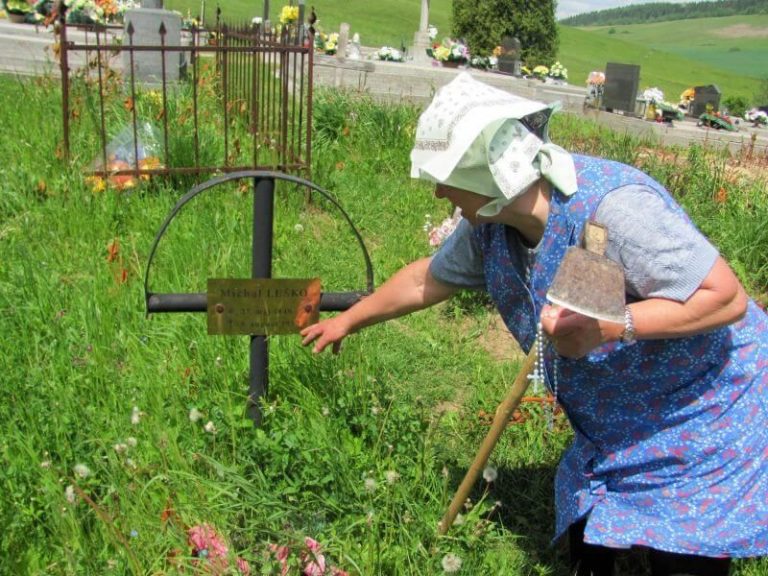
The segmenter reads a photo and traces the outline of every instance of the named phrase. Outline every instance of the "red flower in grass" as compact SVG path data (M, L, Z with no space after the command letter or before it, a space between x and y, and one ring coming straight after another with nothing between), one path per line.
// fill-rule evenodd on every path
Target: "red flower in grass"
M197 558L205 561L207 570L214 575L224 574L228 567L228 556L229 550L225 541L216 531L213 527L207 524L202 524L191 527L188 531L188 538L189 544L192 548L192 555ZM241 558L237 558L236 563L239 572L246 575L250 575L250 568L247 562Z

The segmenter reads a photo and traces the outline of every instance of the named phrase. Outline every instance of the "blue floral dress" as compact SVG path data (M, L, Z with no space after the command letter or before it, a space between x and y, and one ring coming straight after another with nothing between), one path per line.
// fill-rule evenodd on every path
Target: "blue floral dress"
M671 552L709 556L748 557L768 554L768 318L751 300L745 318L736 324L689 338L640 341L633 345L613 343L599 347L578 361L559 357L548 346L545 359L548 382L552 382L554 368L558 370L557 400L568 416L576 436L559 465L556 481L556 538L562 535L572 523L588 515L585 542L618 548L640 545ZM478 225L473 232L482 249L487 288L512 334L526 351L533 345L540 310L546 302L546 292L567 248L577 243L583 226L606 193L623 185L638 184L653 187L674 211L683 211L664 189L645 174L624 164L575 155L580 190L570 198L553 192L547 226L530 274L508 247L504 225Z

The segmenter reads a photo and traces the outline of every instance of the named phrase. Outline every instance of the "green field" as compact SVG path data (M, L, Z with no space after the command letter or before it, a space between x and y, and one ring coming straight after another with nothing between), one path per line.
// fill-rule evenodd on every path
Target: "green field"
M359 32L363 45L379 47L385 45L400 47L402 43L407 46L411 44L420 22L420 0L388 0L379 2L338 0L310 0L306 2L307 15L311 6L315 7L319 22L319 29L326 32L338 30L341 22L350 23L352 33ZM245 0L228 0L222 8L222 19L235 22L249 21L255 16L263 16L263 1L254 2ZM430 23L437 27L441 35L449 35L451 27L451 0L430 0ZM178 10L186 15L188 10L194 15L200 12L200 3L195 0L166 0L165 7L169 9ZM272 20L276 23L281 7L289 1L282 2L273 0L269 3ZM206 9L206 23L215 19L215 3L209 3Z
M712 84L718 85L724 97L740 96L755 104L755 95L760 87L760 79L735 72L729 72L726 68L717 66L700 58L689 58L645 44L630 42L631 35L592 32L561 26L560 61L568 67L570 83L577 85L585 81L590 70L604 70L607 61L641 65L639 90L653 86L660 87L669 102L676 102L683 91L688 87ZM661 24L646 25L650 28Z
M608 61L641 65L640 90L654 86L661 89L669 101L676 102L683 90L692 86L717 84L724 96L744 97L752 105L766 104L755 95L761 90L761 80L768 76L768 15L722 17L636 25L582 29L560 26L560 46L558 60L568 68L570 84L583 85L590 70L604 70ZM352 31L360 34L362 43L367 46L410 46L420 18L420 2L413 0L390 0L372 3L359 3L340 0L315 0L307 3L307 9L314 4L319 17L320 29L326 31L337 30L341 22L349 23ZM241 23L263 13L262 2L254 4L243 0L229 0L222 12L222 19ZM438 27L440 37L451 32L451 0L432 0L430 4L430 22ZM166 7L184 12L198 13L201 5L195 0L167 0ZM275 22L283 3L274 1L269 3L272 17ZM214 6L206 8L206 21L210 23L214 16Z
M729 72L760 79L765 78L768 73L768 15L752 15L715 18L706 18L623 26L607 26L581 29L602 36L649 47L721 69L725 72Z

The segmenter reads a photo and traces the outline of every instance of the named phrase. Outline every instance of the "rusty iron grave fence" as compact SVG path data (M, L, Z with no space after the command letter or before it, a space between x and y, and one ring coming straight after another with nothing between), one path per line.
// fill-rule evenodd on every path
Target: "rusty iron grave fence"
M310 177L311 156L312 92L312 43L299 40L305 37L302 28L285 28L278 34L255 25L229 25L219 22L212 31L196 28L181 31L181 42L169 42L169 31L162 20L153 31L137 31L130 20L126 26L67 24L63 5L57 21L62 89L63 155L70 160L75 152L87 165L86 171L119 187L125 183L156 176L189 175L194 176L250 170L269 170ZM153 73L144 77L141 72L151 69Z

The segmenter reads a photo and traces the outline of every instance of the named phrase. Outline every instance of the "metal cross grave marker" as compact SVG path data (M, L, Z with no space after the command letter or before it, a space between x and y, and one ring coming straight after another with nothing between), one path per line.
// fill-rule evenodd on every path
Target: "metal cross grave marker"
M150 251L145 274L145 299L147 313L205 312L208 316L208 334L250 334L250 370L247 412L256 425L260 425L261 417L259 399L266 394L268 385L268 335L294 333L317 320L320 311L340 311L348 309L361 298L373 291L373 273L371 261L360 234L347 214L330 194L309 181L279 172L247 170L216 177L193 188L180 199L168 215L156 235ZM159 243L173 219L187 203L203 192L219 185L238 179L253 179L252 279L209 279L207 293L153 293L149 287L149 271ZM316 191L333 205L342 215L350 227L363 253L366 270L366 291L322 292L319 278L295 279L272 279L272 265L274 195L276 179L291 183Z

